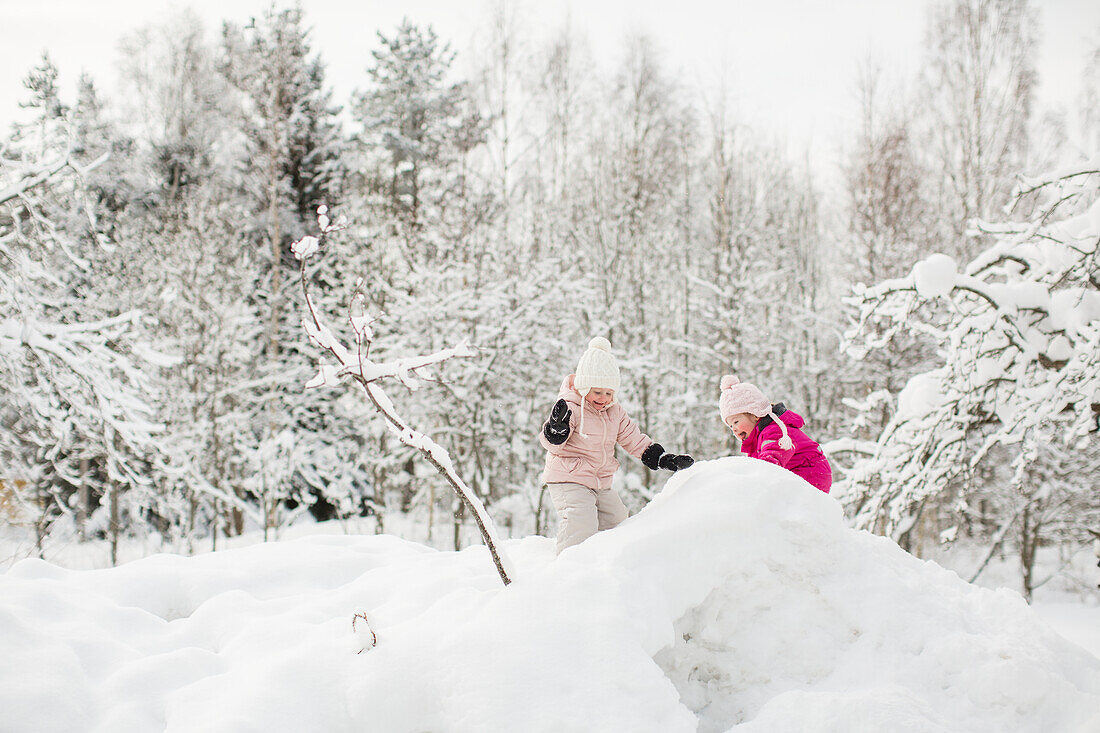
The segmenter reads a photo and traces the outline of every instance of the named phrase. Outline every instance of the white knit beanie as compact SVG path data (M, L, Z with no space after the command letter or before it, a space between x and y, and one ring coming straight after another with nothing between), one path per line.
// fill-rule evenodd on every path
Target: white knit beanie
M591 390L599 388L617 390L620 383L619 371L616 359L610 352L611 345L607 338L595 337L590 340L587 349L581 357L574 378L574 389L582 396L578 430L579 434L586 436L584 429L584 412L585 398Z
M620 376L616 359L610 352L611 346L609 341L602 337L595 337L590 340L587 349L581 357L577 367L574 382L574 387L582 396L586 396L591 389L598 388L617 390L620 384Z
M739 414L749 414L759 418L769 416L780 428L782 435L778 445L785 451L793 448L793 442L790 438L786 426L772 410L770 402L760 389L749 383L743 383L734 375L726 375L721 378L719 408L723 423L731 416Z

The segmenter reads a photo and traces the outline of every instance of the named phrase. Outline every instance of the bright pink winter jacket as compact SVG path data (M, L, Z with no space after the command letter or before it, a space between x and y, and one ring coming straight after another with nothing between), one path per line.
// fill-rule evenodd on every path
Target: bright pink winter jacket
M787 427L787 432L793 443L793 448L784 451L779 445L782 434L780 427L769 417L762 418L744 440L741 447L742 454L773 463L793 472L824 493L829 493L832 481L831 467L818 444L800 430L806 424L800 415L784 408L782 404L775 404L772 410Z
M560 445L554 445L545 439L544 430L540 429L539 440L547 452L542 479L544 483L577 483L595 490L610 488L613 475L620 465L615 456L615 444L621 445L630 455L639 458L654 441L642 432L638 426L627 414L624 408L615 402L599 412L585 401L570 385L570 378L566 377L560 388L558 398L566 401L571 411L569 437ZM584 411L584 435L580 434L579 428L582 403Z

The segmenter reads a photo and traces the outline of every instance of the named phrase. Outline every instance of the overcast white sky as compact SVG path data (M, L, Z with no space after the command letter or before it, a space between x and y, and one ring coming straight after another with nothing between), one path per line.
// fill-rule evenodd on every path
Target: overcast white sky
M602 62L611 63L628 32L649 32L665 51L668 67L689 84L703 84L718 77L722 66L741 119L778 131L798 151L811 145L817 157L830 151L853 122L857 108L855 89L856 68L873 51L888 71L911 69L919 58L929 0L517 0L525 24L535 36L569 21L586 35ZM192 7L208 20L212 34L224 19L243 23L269 5L269 0L0 0L0 124L6 126L18 113L18 101L25 97L21 81L46 48L59 68L68 95L82 69L92 74L101 90L110 96L119 37L138 27L166 20L174 8ZM338 102L345 103L351 90L362 86L378 30L391 31L404 15L418 23L429 23L462 54L489 13L487 0L301 0L313 32L314 49L322 52ZM1042 103L1073 104L1089 47L1100 42L1100 0L1038 0L1033 4L1040 9L1040 93Z

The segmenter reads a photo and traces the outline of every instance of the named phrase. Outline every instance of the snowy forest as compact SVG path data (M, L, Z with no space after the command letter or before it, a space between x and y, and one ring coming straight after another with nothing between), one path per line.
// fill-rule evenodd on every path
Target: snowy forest
M478 48L464 51L413 18L368 36L360 88L348 99L336 99L302 9L285 5L211 29L188 11L125 37L119 63L125 86L109 97L87 76L67 99L49 55L28 60L21 117L0 138L0 534L19 556L44 556L62 544L104 542L116 563L121 544L138 539L149 552L216 549L246 531L272 539L297 522L343 521L379 534L416 527L418 540L456 548L479 542L475 514L352 382L333 371L306 302L348 343L367 344L377 361L398 365L384 405L447 451L459 476L507 538L549 533L553 512L540 480L544 452L536 438L561 383L592 335L608 337L624 371L620 399L645 432L700 459L732 455L738 448L716 412L720 375L735 372L802 414L835 468L833 493L851 526L887 536L919 558L966 550L971 581L995 558L1012 560L1024 597L1050 578L1036 571L1041 551L1067 567L1090 556L1100 522L1100 32L1090 58L1081 58L1082 95L1075 110L1040 109L1036 100L1037 7L1027 0L952 0L931 6L920 73L897 81L869 56L855 79L861 125L838 143L837 167L825 173L790 155L776 135L738 120L733 89L703 91L674 74L652 38L629 37L614 69L596 72L592 50L566 25L547 41L534 41L506 6L486 17ZM617 487L633 513L648 504L666 479L626 460ZM291 249L302 240L320 245L305 268Z

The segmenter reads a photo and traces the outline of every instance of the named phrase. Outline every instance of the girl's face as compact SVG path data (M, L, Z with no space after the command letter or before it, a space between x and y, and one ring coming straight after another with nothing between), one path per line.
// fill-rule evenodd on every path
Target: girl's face
M614 398L614 390L602 388L593 388L588 393L585 398L587 402L597 410L601 410L610 405Z
M729 416L725 421L727 425L740 441L744 441L748 434L752 431L759 419L753 415L742 413Z

